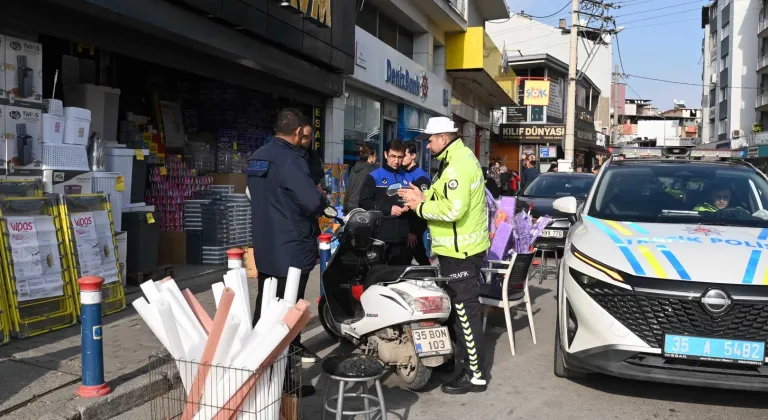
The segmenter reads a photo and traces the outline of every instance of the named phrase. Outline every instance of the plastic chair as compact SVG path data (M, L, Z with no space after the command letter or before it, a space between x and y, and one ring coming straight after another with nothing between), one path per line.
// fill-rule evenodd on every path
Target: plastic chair
M486 305L483 316L483 330L485 331L489 306L504 308L505 318L512 355L516 355L514 340L514 331L512 325L511 309L521 305L525 304L533 342L536 345L536 336L528 284L531 275L529 273L536 249L530 254L514 254L510 260L501 261L495 260L488 261L491 267L482 269L485 281L481 288L479 300L481 304ZM503 274L503 280L500 288L492 284L492 278L494 274ZM510 284L518 285L523 287L510 289ZM501 266L501 268L494 268L494 266Z

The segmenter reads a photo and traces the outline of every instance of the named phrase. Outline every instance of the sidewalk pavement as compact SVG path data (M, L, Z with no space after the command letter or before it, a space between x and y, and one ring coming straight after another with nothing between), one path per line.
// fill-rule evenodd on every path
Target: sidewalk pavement
M153 378L156 383L150 383L149 372L150 356L163 351L162 345L132 308L131 303L143 295L137 287L126 291L127 310L105 317L103 323L105 379L112 388L112 393L104 397L87 399L78 398L74 393L80 384L81 370L80 325L22 340L15 340L0 349L0 418L19 420L75 420L108 419L137 407L166 392L171 384L169 378ZM211 284L222 280L225 271L221 270L188 280L178 280L180 289L190 288L212 317L215 311L214 299L210 289ZM305 297L312 303L313 318L305 330L309 330L319 325L314 302L319 296L319 267L311 273ZM255 279L250 279L250 299L255 300L257 289Z

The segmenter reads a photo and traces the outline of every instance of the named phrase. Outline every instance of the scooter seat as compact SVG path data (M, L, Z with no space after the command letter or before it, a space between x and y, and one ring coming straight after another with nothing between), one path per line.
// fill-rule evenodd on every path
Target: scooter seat
M432 277L436 275L433 266L424 266L424 269L417 269L419 266L405 265L374 265L369 269L364 282L364 288L366 289L373 285L390 283L394 282L403 275L406 269L411 269L407 277L409 278Z

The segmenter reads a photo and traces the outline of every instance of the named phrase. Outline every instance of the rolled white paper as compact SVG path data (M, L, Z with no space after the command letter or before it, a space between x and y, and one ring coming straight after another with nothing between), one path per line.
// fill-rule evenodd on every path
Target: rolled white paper
M161 297L167 301L172 309L175 321L177 322L179 331L185 350L185 358L188 360L198 360L200 355L196 355L194 350L196 343L203 342L208 338L200 335L193 323L199 324L196 318L189 318L186 312L182 307L182 302L178 301L173 291L169 289L164 289L161 293ZM183 305L188 305L184 300Z
M141 297L133 301L132 305L140 316L149 327L152 332L158 339L163 346L168 349L169 345L164 328L160 320L158 311L156 305L151 305L142 297Z
M227 370L231 362L230 357L235 355L237 350L233 346L241 321L236 315L230 314L226 320L222 332L217 348L211 361L211 367L203 389L206 392L213 392Z
M201 409L193 419L197 420L211 420L215 415L231 398L249 378L245 371L229 369L217 386L215 392L210 392L206 389L200 404ZM271 353L288 334L289 329L285 323L281 321L270 329L263 339L259 341L249 348L244 348L232 363L233 367L241 368L248 371L255 372Z
M255 385L250 391L243 403L237 417L238 420L266 420L270 419L269 415L270 413L266 408L278 404L277 396L268 394L269 389L275 369L269 366L262 374ZM278 396L283 394L281 392Z
M242 289L244 292L243 297L246 309L246 311L249 315L253 314L250 302L251 302L250 297L250 290L248 282L247 273L245 268L239 268L239 272L242 285Z
M149 280L139 285L146 298L149 303L153 303L160 298L160 290L157 286L154 281Z
M231 313L237 314L241 320L246 320L250 318L250 314L247 311L243 296L245 296L247 292L242 289L242 283L239 277L239 270L231 270L224 275L224 285L231 288L235 291L235 297L232 306ZM251 326L247 323L241 323L238 333L238 336L241 340L251 333Z
M288 352L287 350L282 353L281 357L272 369L272 376L269 384L269 388L266 395L273 397L282 395L282 392L285 379L285 374L287 366L287 360ZM265 420L279 420L281 405L282 404L277 403L268 405L266 412L267 416Z
M159 317L165 331L169 346L167 348L171 355L176 361L177 365L183 385L187 394L192 383L194 376L192 365L185 362L186 358L186 354L173 312L169 303L163 296L155 302Z
M225 286L223 282L219 282L211 285L212 291L214 298L217 309L220 303L221 297L224 290Z
M163 284L164 286L163 290L161 294L167 290L171 291L175 300L178 302L179 306L190 322L191 327L194 329L196 334L199 338L198 342L204 343L207 339L207 334L183 296L175 281L171 279Z
M287 275L286 287L283 299L292 305L296 305L298 293L301 275L301 270L297 268L293 267L289 267Z
M264 316L267 309L270 305L274 298L272 286L273 282L276 284L276 279L271 277L266 279L260 286L264 288L261 291L261 296L262 300L261 305L261 312L260 317Z

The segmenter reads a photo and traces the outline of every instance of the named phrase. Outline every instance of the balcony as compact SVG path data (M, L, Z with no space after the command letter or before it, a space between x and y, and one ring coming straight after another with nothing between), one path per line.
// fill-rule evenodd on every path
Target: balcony
M758 61L757 68L757 72L761 74L768 74L768 55L764 55L766 56L761 57L756 61Z
M467 4L467 0L422 0L413 3L419 8L425 12L438 26L438 27L446 32L464 32L467 28L466 8Z
M756 101L756 109L759 111L768 111L768 93L758 94Z
M761 13L759 17L758 26L758 37L768 37L768 17Z

